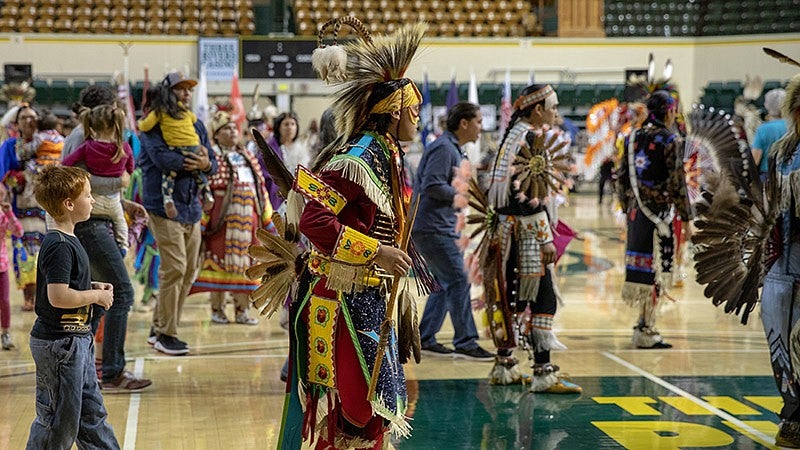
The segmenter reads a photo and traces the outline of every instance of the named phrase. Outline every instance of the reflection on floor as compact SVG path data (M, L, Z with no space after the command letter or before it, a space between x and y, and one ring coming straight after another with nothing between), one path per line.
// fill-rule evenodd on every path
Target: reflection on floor
M771 376L767 345L756 313L746 327L710 304L694 281L691 263L679 270L687 276L683 287L670 290L677 302L666 304L657 324L673 350L634 350L630 343L635 312L622 303L619 296L623 275L624 237L609 206L598 207L595 196L576 195L561 213L561 218L583 233L584 241L573 241L558 267L560 290L565 301L555 320L560 339L570 350L553 354L553 360L585 390L581 396L532 395L519 387L491 387L485 382L491 363L442 358L425 358L421 364L406 367L413 407L413 437L394 444L401 449L669 449L690 448L749 449L772 448L780 400ZM124 449L253 449L276 448L284 390L278 374L287 350L287 337L274 318L255 326L211 324L207 296L199 295L188 299L179 332L193 350L188 357L169 357L156 353L146 343L151 313L142 311L131 312L127 346L128 368L151 378L155 384L141 394L105 396L109 418ZM18 349L0 353L0 449L23 449L34 414L34 368L26 340L34 315L20 312L21 294L12 288L12 333ZM438 338L441 343L451 345L452 331L448 320ZM492 349L491 339L481 338L481 346ZM476 322L481 330L482 316L476 311ZM516 354L522 362L528 355Z
M769 377L719 377L665 377L663 381L670 387L662 387L642 378L622 377L577 377L572 380L584 387L583 395L533 395L518 386L492 387L484 380L421 380L417 382L419 396L413 414L414 434L409 440L397 443L399 449L526 449L547 450L562 449L579 450L624 448L638 450L686 448L690 447L740 449L770 448L771 438L777 430L773 412L781 405ZM455 408L442 409L443 404L459 405ZM676 395L679 389L687 394Z

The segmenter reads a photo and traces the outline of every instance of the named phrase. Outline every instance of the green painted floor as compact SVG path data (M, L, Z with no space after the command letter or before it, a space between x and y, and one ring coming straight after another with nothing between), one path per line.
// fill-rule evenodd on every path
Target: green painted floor
M714 448L725 449L769 449L777 427L777 417L772 411L781 404L771 377L716 377L663 377L663 381L685 392L683 396L643 377L585 377L572 379L583 387L584 392L581 396L533 395L518 386L490 386L486 380L423 380L418 382L419 395L412 423L414 429L412 438L394 443L400 449L534 449L540 450L625 449L637 450ZM767 444L740 427L741 422L771 438ZM692 402L692 396L716 408L716 414Z

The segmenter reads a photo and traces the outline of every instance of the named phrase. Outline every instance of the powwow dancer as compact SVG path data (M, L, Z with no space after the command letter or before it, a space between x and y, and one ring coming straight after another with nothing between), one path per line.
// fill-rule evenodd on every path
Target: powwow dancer
M557 296L553 282L552 265L557 258L550 221L544 200L565 181L562 173L568 170L568 155L560 152L565 144L556 133L545 131L553 125L557 117L558 97L550 85L531 85L524 89L515 103L511 121L502 141L493 172L487 198L473 181L470 191L472 198L470 205L478 212L467 221L480 224L473 237L484 231L478 252L487 307L489 325L498 353L490 377L492 384L511 384L524 382L525 378L517 366L519 362L511 355L517 344L517 334L534 365L531 391L554 393L580 393L582 388L559 377L559 368L551 363L549 352L567 348L556 339L552 326L557 306Z
M725 311L740 314L742 323L746 323L758 300L761 285L761 318L769 346L774 378L783 400L783 406L779 414L781 420L775 442L779 447L800 448L800 357L798 320L800 312L796 286L800 278L800 235L798 231L798 205L800 195L800 74L790 80L782 107L782 114L787 121L787 133L771 147L768 173L763 187L750 150L741 139L728 138L728 145L717 145L710 149L714 159L720 162L720 176L710 179L700 202L695 205L698 215L696 223L698 230L692 240L698 250L695 255L698 283L708 284L704 292L716 305L725 304ZM740 136L742 132L726 120L712 135L721 136L720 129L727 125L729 136ZM800 63L774 50L764 49L767 53L782 61L800 67Z
M626 276L622 291L622 300L637 309L638 316L632 339L634 347L645 349L665 349L673 346L664 342L654 324L662 302L667 296L667 289L673 285L673 269L681 264L676 256L676 235L689 217L689 206L683 160L683 140L678 130L685 129L677 88L671 83L672 63L667 61L662 78L655 79L655 63L651 53L646 77L632 78L627 82L630 87L639 89L647 108L647 115L641 127L633 130L624 142L623 153L619 163L617 189L620 204L627 217L627 235L625 260Z
M248 271L248 276L262 278L262 285L250 297L265 314L279 310L287 291L275 289L276 282L285 286L294 279L295 260L300 274L290 312L290 369L279 448L299 449L303 441L316 442L317 448L383 448L388 430L405 437L412 430L405 417L408 399L402 365L413 353L416 360L419 356L419 336L414 327L416 316L409 294L400 294L398 333L393 328L387 314L387 293L398 289L395 275L404 275L412 265L418 274L425 273L411 246L407 254L398 243L408 232L409 220L401 190L403 183L401 140L413 140L419 119L420 91L404 74L424 33L424 25L408 25L391 35L371 38L361 22L349 17L327 22L320 32L320 48L314 52L314 66L325 80L341 83L333 104L339 138L321 152L311 169L299 168L287 201L287 225L278 220L276 225L286 238L296 233L291 222L298 192L307 198L297 229L311 242L311 250L296 259L297 247L259 231L263 246L251 246L251 255L261 262ZM341 24L354 26L363 40L344 46L321 46L321 36L333 24L334 36ZM267 166L284 192L288 191L286 171L275 168L275 156L263 150Z

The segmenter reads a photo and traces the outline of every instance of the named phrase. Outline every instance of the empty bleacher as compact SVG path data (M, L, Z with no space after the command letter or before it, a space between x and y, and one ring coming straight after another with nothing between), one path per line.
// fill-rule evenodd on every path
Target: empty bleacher
M800 4L795 0L655 0L648 2L642 2L631 0L607 0L605 4L604 22L607 37L651 36L655 37L684 36L706 36L800 32Z
M303 36L316 36L318 25L331 17L354 16L362 19L370 31L374 33L392 32L404 23L420 20L428 22L429 26L428 34L432 36L497 37L515 37L541 35L541 28L535 19L534 8L530 0L330 0L294 0L292 7L297 34Z
M20 0L5 0L0 9L0 32L47 33L120 34L150 35L154 34L220 36L252 35L256 29L252 0L34 0L27 2Z
M739 81L715 82L709 82L704 88L699 102L707 106L711 106L728 111L732 111L736 98L743 94L743 84ZM764 94L770 90L785 87L785 81L777 80L768 80L764 82L764 87L760 96L755 102L755 105L763 110Z

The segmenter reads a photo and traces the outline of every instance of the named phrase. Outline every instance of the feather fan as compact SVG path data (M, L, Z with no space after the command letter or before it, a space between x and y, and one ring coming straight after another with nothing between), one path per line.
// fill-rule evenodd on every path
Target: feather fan
M714 305L724 305L725 312L741 315L741 322L746 323L758 300L758 290L764 279L768 239L776 220L773 203L776 182L767 183L765 190L760 182L751 153L745 142L739 137L740 133L726 114L697 107L690 117L692 132L687 139L686 148L687 156L702 155L698 160L705 159L704 167L693 204L696 212L695 226L698 230L691 239L696 246L695 263L698 284L707 284L703 294L711 299Z
M264 316L270 317L283 306L297 277L298 265L302 251L294 242L287 241L283 236L286 231L286 226L278 213L274 213L272 219L280 235L274 235L263 229L259 229L256 233L259 243L250 245L248 253L257 262L245 271L245 275L252 280L260 280L262 284L250 294L250 299L254 307Z

